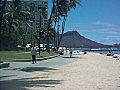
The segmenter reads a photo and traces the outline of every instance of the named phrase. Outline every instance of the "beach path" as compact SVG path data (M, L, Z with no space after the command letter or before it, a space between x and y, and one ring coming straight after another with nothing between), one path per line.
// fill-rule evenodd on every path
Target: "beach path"
M27 78L25 78L15 81L18 82L19 80L19 84L15 83L13 79L13 84L19 85L22 86L22 90L120 90L120 61L118 60L113 59L103 55L92 53L88 53L86 54L73 54L73 58L66 57L62 57L61 60L64 59L70 60L77 59L77 60L71 63L69 63L63 66L58 67L54 70L47 72L36 72ZM7 89L10 90L15 90L15 88L11 89Z
M120 90L120 62L119 60L115 60L106 56L93 53L89 53L85 55L78 55L79 59L78 57L79 60L69 64L62 67L58 70L41 75L41 77L48 77L45 79L47 80L57 80L59 81L55 84L47 84L48 87L32 87L29 89L36 90ZM45 78L43 78L44 81ZM37 76L39 76L38 74ZM35 77L34 75L33 77Z

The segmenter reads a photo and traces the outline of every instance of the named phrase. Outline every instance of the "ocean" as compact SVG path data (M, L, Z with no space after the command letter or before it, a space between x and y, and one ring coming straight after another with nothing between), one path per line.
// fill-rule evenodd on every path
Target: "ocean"
M88 51L91 52L98 53L107 54L109 52L107 51ZM120 54L120 51L112 51L113 54Z
M97 53L107 54L110 49L106 50L105 48L105 50L101 49L103 50L93 49L95 50L84 48L74 48L74 50L79 50L77 51L81 50L80 51L86 50L87 51L88 49L88 52L92 52ZM114 51L113 49L112 53L115 54L120 54L120 49L116 50Z

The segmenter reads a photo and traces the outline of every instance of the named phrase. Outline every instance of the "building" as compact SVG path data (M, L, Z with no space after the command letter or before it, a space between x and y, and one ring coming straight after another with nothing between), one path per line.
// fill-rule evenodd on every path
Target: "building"
M38 30L40 28L46 28L47 27L48 17L48 1L44 0L25 0L23 1L21 0L22 2L23 9L24 7L27 11L28 9L30 13L31 13L29 19L30 17L30 22L26 22L30 24L30 27L31 25L33 29ZM10 9L9 5L13 3L12 1L8 1L8 3L7 8L9 12L9 7Z
M36 31L38 31L40 29L47 29L48 15L48 1L46 0L23 0L25 1L21 0L22 8L27 11L31 13L30 14L29 17L26 18L26 22L22 23L21 23L20 27L24 32L27 43L26 41L27 44L29 42L30 43L32 38L31 38L33 33ZM8 12L12 12L10 11L11 9L11 7L14 3L13 2L8 0L6 9Z
M39 29L47 29L48 15L48 1L42 0L36 0L32 1L28 0L29 1L25 1L21 3L23 4L25 8L28 8L29 6L31 14L30 17L30 21L28 26L27 29L25 24L23 25L22 25L25 30L26 28L27 34L26 32L27 36L26 34L27 38L26 36L26 41L29 41L25 43L29 43L32 42L32 37L31 33L34 33L34 31L39 31Z
M23 3L24 7L27 7L25 8L30 7L30 12L32 13L30 17L31 22L29 23L31 23L30 26L32 26L33 30L35 30L33 29L37 30L41 28L47 29L45 28L47 28L48 14L48 1L39 0L29 1L31 0L27 1L24 1Z

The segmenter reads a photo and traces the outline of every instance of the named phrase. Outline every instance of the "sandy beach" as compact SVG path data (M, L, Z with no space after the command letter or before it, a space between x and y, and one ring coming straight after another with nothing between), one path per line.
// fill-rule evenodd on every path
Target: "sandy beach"
M97 54L93 53L89 53L85 55L77 54L79 55L74 55L72 56L77 56L78 60L74 62L61 67L56 70L50 72L36 73L32 76L31 77L33 81L36 80L40 81L43 80L43 82L45 81L49 82L47 84L42 87L41 85L40 87L38 82L38 86L30 87L26 87L26 89L33 90L120 90L120 61L106 56L104 55Z

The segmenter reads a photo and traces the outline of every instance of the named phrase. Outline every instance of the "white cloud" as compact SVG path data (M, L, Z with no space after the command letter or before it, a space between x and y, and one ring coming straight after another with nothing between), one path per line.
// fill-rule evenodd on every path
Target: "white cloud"
M111 31L107 31L109 32L104 32L104 33L112 35L120 35L120 33L119 32Z
M116 35L120 35L120 28L109 28L111 27L107 28L97 29L97 31L105 34Z
M102 39L101 38L102 42L112 44L116 43L120 43L120 36L106 36L106 37Z
M74 29L80 31L80 32L89 33L101 33L104 34L102 33L107 34L116 35L120 35L120 29L114 28L106 28L94 29L81 29L77 28L79 29Z
M97 21L93 23L79 23L73 24L73 29L71 30L76 30L82 34L84 36L90 36L88 37L98 42L105 44L109 44L120 43L120 26L115 24L102 22L101 21Z
M97 21L93 23L77 23L73 24L73 30L79 30L81 32L94 32L107 33L112 33L110 34L114 33L112 34L119 33L120 33L120 27L119 26L115 24L109 23L98 21ZM83 28L82 29L82 27L83 27Z
M118 25L107 23L103 23L99 21L98 21L90 26L92 27L90 28L89 29L90 24L86 24L86 28L82 29L81 30L82 25L79 24L75 25L77 27L74 27L74 30L79 30L80 32L89 33L104 33L109 34L116 35L120 34L120 27ZM102 25L98 27L95 26L98 25ZM109 27L108 28L108 26L109 26Z
M110 27L117 27L118 25L112 23L102 22L98 20L98 21L91 23L95 25L100 25Z

